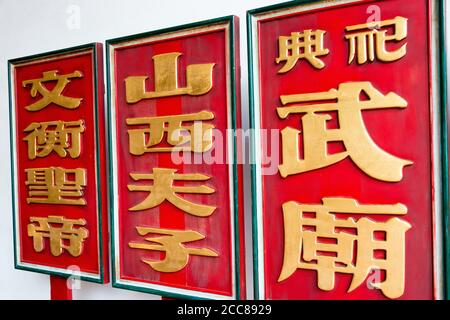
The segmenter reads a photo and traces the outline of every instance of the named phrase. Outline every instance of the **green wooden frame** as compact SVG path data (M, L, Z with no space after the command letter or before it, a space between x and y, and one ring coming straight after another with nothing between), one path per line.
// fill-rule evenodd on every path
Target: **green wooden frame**
M445 42L446 38L445 17L446 19L444 0L429 0L430 7L433 2L439 15L438 28L437 33L439 37L438 47L435 51L439 51L438 71L439 85L439 102L435 104L440 107L439 113L440 117L440 159L441 163L442 221L442 227L443 263L442 270L444 285L444 297L450 300L450 232L449 209L449 164L448 155L447 90L447 62ZM248 72L249 94L249 114L251 134L251 179L252 201L253 261L254 291L255 299L262 299L265 297L260 297L258 280L259 276L258 264L259 258L258 245L257 208L256 179L255 148L255 120L255 103L254 98L255 88L254 84L253 55L253 42L255 31L252 25L253 17L262 13L301 6L309 3L320 2L323 0L296 0L255 9L247 11L247 38L248 60L249 74Z
M113 287L153 294L171 298L186 299L203 299L196 296L179 293L174 293L132 285L118 283L118 277L115 265L115 255L116 250L114 240L115 236L114 231L114 208L113 179L114 171L112 167L113 158L113 151L111 146L113 142L112 134L116 134L111 129L113 119L111 114L112 102L111 87L113 79L111 79L111 47L116 44L126 41L135 40L178 31L212 25L228 23L230 27L229 38L230 59L231 111L232 129L236 131L237 119L237 99L236 84L239 84L239 80L235 76L235 71L237 67L235 64L235 50L236 46L235 41L235 16L227 16L168 28L111 39L106 41L106 67L107 98L108 140L108 156L110 165L109 168L109 209L110 215L111 267L112 283ZM239 245L240 241L239 226L238 179L239 178L237 160L237 145L236 136L233 137L233 148L234 152L233 157L234 223L235 266L235 288L236 298L241 297L240 286L241 281L240 272L240 267L242 258Z
M16 184L16 173L14 169L14 163L16 152L16 148L14 143L16 134L13 129L15 128L15 123L13 123L13 115L15 115L15 100L13 94L13 79L11 79L12 71L16 64L52 57L92 50L93 58L94 94L94 121L98 123L99 119L98 114L98 99L103 99L103 97L99 97L98 74L97 43L90 43L88 44L27 56L8 60L8 81L9 103L10 146L11 182L14 246L14 259L15 269L35 272L62 277L76 276L82 280L97 283L105 283L105 277L104 254L102 245L103 237L103 226L105 222L102 220L104 208L102 207L101 198L103 187L101 181L100 158L101 150L99 138L99 127L96 125L95 132L96 146L95 155L97 160L96 167L97 186L98 210L97 214L98 220L99 260L99 272L98 277L88 276L81 274L70 272L65 273L57 271L43 269L36 264L36 267L20 265L17 249L17 236L16 229L18 222L16 219L16 196L15 192Z
M448 114L447 107L448 103L447 86L447 64L446 41L446 35L447 35L445 22L446 18L445 5L444 0L438 0L439 4L439 60L440 97L441 117L441 145L442 187L443 235L443 242L444 248L443 252L444 272L444 290L446 299L450 301L450 235L449 212L449 179L448 142Z

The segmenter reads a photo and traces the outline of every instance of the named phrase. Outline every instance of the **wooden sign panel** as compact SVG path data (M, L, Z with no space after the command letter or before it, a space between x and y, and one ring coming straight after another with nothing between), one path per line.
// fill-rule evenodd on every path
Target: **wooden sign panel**
M112 242L113 286L152 293L172 297L219 299L242 298L245 294L242 195L242 168L237 165L237 145L233 130L240 127L239 95L237 17L219 19L107 41L109 101L111 135L110 140L110 151L112 186Z
M362 1L345 0L341 1L300 1L249 11L249 51L251 56L250 77L256 163L253 168L254 206L256 296L267 299L428 299L442 297L442 262L441 223L443 198L441 172L446 179L446 167L441 167L440 158L446 153L446 145L441 148L440 123L441 115L439 69L439 10L437 1L417 0ZM264 155L279 155L278 168L273 172L262 166ZM275 131L279 138L271 142L264 139L270 131Z
M9 63L12 185L14 214L15 268L63 276L75 275L84 280L103 283L108 281L108 248L106 200L106 163L104 123L102 49L101 43L82 46L8 61Z

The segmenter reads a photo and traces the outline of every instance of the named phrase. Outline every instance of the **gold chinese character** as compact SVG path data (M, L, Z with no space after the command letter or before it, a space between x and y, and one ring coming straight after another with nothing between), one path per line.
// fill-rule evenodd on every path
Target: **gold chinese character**
M73 228L76 226L85 226L87 222L83 219L67 219L62 216L51 216L47 217L30 217L30 224L28 224L28 236L33 238L33 244L35 252L42 252L44 249L44 238L48 238L50 242L50 251L53 256L60 256L65 248L72 256L76 257L80 256L83 250L83 242L88 236L88 231L85 227Z
M407 38L407 19L403 17L398 16L393 19L379 22L374 22L345 27L347 32L358 31L360 32L348 33L344 36L349 42L349 55L348 64L351 64L357 55L357 64L363 64L368 61L373 62L376 56L377 59L384 62L389 62L397 60L406 55L406 43L396 50L392 51L386 51L386 42L395 40L397 42ZM389 28L393 29L392 34L387 35ZM382 30L377 30L382 27L389 27Z
M161 251L165 252L165 258L161 261L154 261L146 259L141 260L155 270L161 272L176 272L182 270L188 263L190 255L204 256L209 257L218 257L218 254L213 250L206 248L188 248L183 244L186 243L205 239L205 236L195 231L190 230L180 231L175 230L140 227L136 227L139 235L144 236L151 233L156 234L161 234L166 236L152 237L145 238L146 241L155 243L157 244L152 244L132 242L129 243L129 248Z
M71 158L75 158L79 157L81 149L80 146L80 137L85 128L82 120L66 122L62 121L40 122L32 122L23 132L30 132L23 140L28 141L28 159L34 159L37 157L45 157L54 151L61 157L66 157L68 153Z
M81 78L83 74L79 71L76 71L70 74L63 75L59 75L57 70L43 72L42 78L38 79L27 80L22 82L23 86L31 85L31 96L36 98L38 91L42 98L38 101L25 107L28 111L38 111L53 103L68 109L76 109L80 104L83 98L75 98L63 96L62 93L66 86L71 81L70 78ZM47 89L43 82L57 81L56 85L51 90Z
M143 185L128 185L128 190L133 191L145 191L150 193L146 199L139 204L129 209L131 211L137 211L149 209L157 206L166 200L182 210L192 215L203 217L210 216L217 207L200 204L196 204L185 199L177 195L177 193L200 194L211 194L215 192L214 189L205 185L195 186L174 186L173 181L205 181L211 177L201 174L178 174L176 169L154 168L152 174L143 174L131 173L130 176L134 181L147 180L153 180L153 185L149 186Z
M125 79L126 95L126 101L129 103L136 103L143 99L147 99L171 96L184 95L190 95L195 96L205 94L211 90L212 86L212 71L215 63L199 64L191 64L186 67L186 87L179 88L178 83L178 59L182 54L178 52L173 52L153 56L155 84L155 90L151 92L146 92L146 80L150 77L144 76L130 76Z
M290 36L279 36L279 56L276 60L277 64L284 61L286 62L284 66L277 73L284 73L290 71L296 64L298 60L304 58L316 69L321 69L325 66L324 62L317 57L326 55L329 53L329 49L324 49L323 44L323 38L326 31L318 30L313 31L309 29L302 33L298 32L292 32Z
M203 124L202 120L210 120L214 118L214 113L207 111L202 111L197 113L172 116L151 117L126 119L127 125L146 125L148 128L128 130L130 147L130 153L134 155L141 155L147 152L169 152L182 151L205 152L211 149L212 145L214 124ZM165 133L167 133L167 143L175 147L154 147L162 142ZM182 125L183 121L195 122L188 125Z
M302 118L304 159L299 159L299 139L300 131L290 127L282 129L282 151L283 159L279 169L282 177L325 167L350 157L359 168L368 175L378 180L394 182L401 181L403 174L403 167L412 164L412 162L398 158L386 152L376 145L368 133L363 121L361 110L392 108L404 108L408 105L405 100L393 92L383 95L369 82L340 83L338 90L332 89L326 92L300 94L281 96L281 101L283 105L290 103L299 103L299 105L277 108L279 117L284 119L290 114L306 113ZM327 143L333 141L342 141L346 150L335 154L327 154ZM331 115L320 113L338 111L339 129L327 129L327 121L331 119ZM360 93L366 93L368 100L360 100ZM317 102L312 104L302 104L306 102Z
M405 283L405 233L412 227L409 223L398 218L392 218L385 222L376 222L366 218L362 218L356 221L352 218L344 219L336 219L335 214L353 214L403 215L407 213L407 209L403 204L387 205L360 205L355 199L337 198L322 198L323 205L299 204L293 201L284 203L283 208L285 237L283 266L278 281L278 283L290 277L297 269L316 270L318 287L325 291L333 290L335 281L335 273L352 274L352 282L347 292L352 291L362 284L372 269L384 270L386 274L384 281L372 284L372 286L379 289L389 298L398 298L403 294Z
M73 169L67 169L56 167L50 167L48 168L40 168L26 169L27 179L26 184L28 187L29 192L28 194L27 203L65 204L70 205L85 205L86 201L83 197L83 187L86 186L86 170L81 168Z

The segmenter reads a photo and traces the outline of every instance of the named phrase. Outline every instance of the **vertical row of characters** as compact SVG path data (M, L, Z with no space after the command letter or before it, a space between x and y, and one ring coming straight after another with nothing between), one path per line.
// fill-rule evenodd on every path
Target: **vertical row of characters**
M235 119L240 116L238 102L236 30L237 18L230 17L181 27L107 41L107 48L110 108L112 189L115 196L112 213L113 245L113 286L160 294L164 296L227 299L243 297L244 274L242 257L243 243L242 181L242 173L236 161L237 149L235 130L240 124Z
M35 270L47 273L66 276L74 274L86 280L97 282L107 281L104 268L107 263L107 245L106 194L100 190L106 188L105 169L105 142L103 108L102 44L93 44L86 46L18 59L10 60L11 120L13 187L15 222L16 264L18 268Z

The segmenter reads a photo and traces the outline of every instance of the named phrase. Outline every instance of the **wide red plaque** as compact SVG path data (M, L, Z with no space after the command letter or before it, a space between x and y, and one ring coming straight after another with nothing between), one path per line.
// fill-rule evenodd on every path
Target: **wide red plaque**
M439 50L438 2L425 0L347 1L300 1L249 11L249 26L250 78L256 162L253 168L256 296L265 299L429 299L442 297L441 217L442 213L440 147L439 62L436 58Z
M84 280L103 283L108 281L108 251L105 135L104 131L102 45L96 43L9 61L11 115L11 150L16 268L55 275L79 277Z

